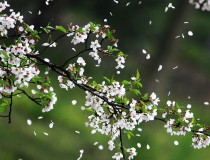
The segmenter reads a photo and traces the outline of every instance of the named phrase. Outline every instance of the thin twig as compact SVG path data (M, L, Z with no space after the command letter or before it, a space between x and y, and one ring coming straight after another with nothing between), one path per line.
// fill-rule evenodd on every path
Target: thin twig
M13 98L13 91L10 96L10 103L9 108L10 106L8 116L9 120L8 123L11 123L11 116L12 112Z
M87 51L93 50L90 48L83 50L79 52L75 55L68 59L63 63L64 64L60 66L63 67L67 65L70 61L77 57L81 54Z
M18 88L18 90L22 91L23 94L27 96L30 100L41 106L42 106L36 99L36 98L31 97L25 90Z
M123 156L123 159L126 160L126 156L125 156L123 143L122 132L121 128L119 128L120 136L120 146L121 152Z
M10 98L9 111L8 115L0 115L0 117L4 118L8 117L8 123L11 123L11 116L12 112L13 98L13 92L10 94L11 95L6 98Z
M87 36L86 40L85 41L85 49L87 49L88 41L89 38L91 33L93 32L90 31Z
M40 51L39 55L43 54L51 45L59 40L67 35L69 33L64 33L66 34L63 34L59 36L47 46L42 50Z

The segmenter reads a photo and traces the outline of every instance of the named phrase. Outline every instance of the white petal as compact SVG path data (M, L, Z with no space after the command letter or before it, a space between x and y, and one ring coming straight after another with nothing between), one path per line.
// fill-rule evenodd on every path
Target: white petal
M142 49L142 53L145 54L147 53L145 49Z
M44 135L48 136L49 134L47 132L43 132L44 134Z
M178 141L174 141L174 145L178 145L180 143Z
M162 69L162 65L160 65L159 64L158 71L161 71Z
M77 103L77 101L76 100L72 100L72 105L76 105Z
M209 102L204 102L204 105L209 105Z
M188 31L188 34L189 36L193 36L193 32L192 31Z
M150 54L147 54L146 59L150 59Z
M29 126L32 125L32 121L29 119L28 118L27 123Z

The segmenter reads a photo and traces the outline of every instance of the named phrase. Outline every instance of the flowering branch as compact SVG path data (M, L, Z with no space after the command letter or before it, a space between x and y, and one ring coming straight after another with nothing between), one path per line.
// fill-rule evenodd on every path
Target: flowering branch
M0 117L8 117L11 124L11 118L13 101L13 97L23 94L29 99L42 107L42 112L48 112L52 110L57 100L53 87L51 86L49 73L53 72L57 73L60 88L67 90L77 87L86 93L84 107L81 109L89 111L88 120L85 125L92 128L91 134L100 133L109 136L110 140L108 141L109 149L116 151L112 158L118 160L122 158L130 160L137 156L136 147L126 148L123 143L124 134L130 139L135 136L133 133L141 123L151 121L158 120L164 122L164 126L169 134L174 135L184 135L189 132L193 132L192 139L192 144L194 148L202 148L208 146L210 142L209 126L200 123L195 118L189 107L179 106L175 101L167 101L166 107L158 107L160 100L154 92L150 94L143 94L140 92L142 86L140 73L137 69L135 76L127 80L119 81L114 78L104 77L101 83L96 82L93 77L89 77L85 75L85 70L86 62L82 55L87 54L96 61L98 67L101 63L100 53L110 57L116 62L115 68L118 74L124 68L127 55L122 52L117 46L118 41L113 35L115 31L107 25L102 26L91 22L82 27L75 25L66 27L60 26L53 27L49 25L40 29L41 31L35 30L33 25L28 25L23 20L23 16L10 10L9 14L2 12L10 6L5 2L0 2L0 39L13 38L15 41L8 45L2 43L0 46L0 112L4 112L8 106L9 110L8 115L0 115ZM58 41L64 37L68 38L74 46L83 44L84 49L71 56L61 65L51 62L49 58L42 57L48 48L55 48ZM42 33L46 33L50 37L48 41L41 45L45 47L40 51L36 49ZM45 67L46 70L43 76L39 69L39 62ZM54 40L51 40L51 33L63 33ZM120 148L116 149L116 140L120 139ZM8 33L14 30L16 34L8 37ZM95 38L93 40L89 39L91 35ZM162 118L156 117L162 114ZM143 130L138 127L138 131ZM107 43L103 43L106 39ZM7 99L11 99L9 103Z

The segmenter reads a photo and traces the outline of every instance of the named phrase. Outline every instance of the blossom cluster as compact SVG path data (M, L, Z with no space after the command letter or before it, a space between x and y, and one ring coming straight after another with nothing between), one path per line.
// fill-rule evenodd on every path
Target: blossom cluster
M108 141L109 149L113 151L115 147L116 149L117 140L120 136L121 130L128 135L134 131L140 123L144 122L153 121L157 115L157 108L159 99L154 92L149 96L145 94L142 100L136 100L133 97L130 101L128 96L128 88L139 80L135 78L135 80L130 83L127 82L123 84L117 81L112 82L108 80L109 84L104 81L100 84L94 85L91 87L96 88L97 86L97 91L92 93L86 91L86 100L85 105L87 109L94 113L88 117L89 122L86 122L86 126L93 128L91 133L93 134L97 132L110 136L110 140ZM132 147L127 149L128 155L129 155L128 159L133 159L133 157L137 155L136 149ZM112 158L117 159L122 159L122 154L117 152ZM133 87L129 92L132 92ZM106 96L106 99L102 98Z
M163 126L167 129L167 133L169 133L172 135L187 135L185 134L191 132L193 133L192 140L192 146L195 148L204 148L209 145L210 145L210 136L204 133L209 129L206 127L203 128L201 124L198 123L198 120L195 120L194 114L191 110L190 112L191 105L187 105L186 109L183 107L178 105L175 101L169 101L171 100L167 101L167 106L163 111L162 117L166 120L166 124ZM199 128L198 131L195 131L194 128ZM173 118L170 117L174 116L173 117Z
M0 84L0 98L12 98L13 95L17 95L24 94L34 100L38 104L44 107L43 112L51 110L57 99L53 90L53 89L46 80L43 80L40 76L39 78L40 71L36 63L36 60L32 58L29 58L29 55L37 55L40 53L34 49L37 40L39 39L32 33L36 33L33 25L28 25L23 22L23 17L20 13L16 13L10 8L10 15L2 13L10 6L6 1L0 3L0 34L2 39L7 38L7 37L12 39L13 35L10 35L10 30L17 28L17 37L12 44L8 45L2 44L0 46L0 79L1 77ZM38 91L32 90L32 95L28 94L25 89L32 85L33 83L37 84ZM1 105L5 107L0 109L3 111L7 105ZM37 98L33 97L37 95Z
M207 10L205 11L210 11L210 0L189 0L189 4L190 3L195 6L196 9L200 9L204 11Z

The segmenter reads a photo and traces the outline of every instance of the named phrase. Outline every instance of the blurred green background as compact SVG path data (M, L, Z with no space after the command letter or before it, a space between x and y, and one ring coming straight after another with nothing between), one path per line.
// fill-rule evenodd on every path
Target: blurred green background
M191 104L196 116L201 118L203 122L210 124L209 114L210 110L209 106L204 106L202 102L210 101L210 12L203 12L188 4L188 0L165 1L149 0L142 0L142 4L138 5L139 1L134 0L126 7L128 0L121 0L118 5L111 0L59 0L55 0L48 6L45 5L44 0L8 0L12 8L22 13L29 24L34 24L38 27L47 25L49 21L54 25L61 24L65 26L70 23L82 25L90 21L104 24L104 19L108 20L107 24L110 24L116 31L116 37L119 38L119 48L129 55L127 59L127 65L121 75L117 75L117 79L125 79L131 77L135 72L137 68L140 70L144 86L142 92L156 92L162 100L162 106L168 99L174 100L184 105ZM84 93L77 89L67 92L57 87L55 87L58 99L55 109L48 113L42 113L40 108L24 97L16 99L12 114L12 124L7 124L7 119L0 119L0 160L15 160L19 159L28 160L73 160L79 158L79 149L84 149L84 160L106 160L111 159L112 152L107 150L107 137L90 134L90 129L85 127L86 118L86 113L80 109L84 102ZM191 145L191 135L183 137L170 136L163 127L164 123L159 122L142 124L143 131L141 136L127 142L127 146L136 145L137 141L142 143L142 148L138 149L138 156L134 159L139 160L178 160L182 159L187 160L208 160L210 155L210 148L198 150L193 149ZM59 42L57 50L52 49L45 53L45 56L50 58L60 64L69 54L73 54L69 41L65 40ZM107 76L111 75L110 70L114 73L112 60L108 58L103 61L103 66L99 69L93 68L91 63L87 69L88 74L100 80L103 75ZM170 1L177 9L170 9L167 13L163 12ZM151 59L147 61L141 50L144 49L151 54ZM78 102L76 106L71 106L71 101L76 98ZM53 75L52 83L57 86L57 77ZM55 124L51 130L48 126L52 119ZM163 70L157 73L157 71L159 64L163 65ZM26 122L27 119L31 119L33 123L29 127ZM187 35L188 31L192 31L195 34L191 37ZM179 140L179 146L173 145L174 140ZM98 149L98 145L104 145L104 151ZM150 150L145 149L147 144L151 146ZM39 17L37 13L40 9L42 13ZM39 121L38 116L45 117ZM47 137L43 132L50 133ZM100 142L94 147L94 142ZM183 33L186 38L181 38ZM74 133L80 130L80 134ZM31 10L33 14L27 12ZM175 38L176 36L181 36L180 38ZM169 90L171 94L168 98ZM158 78L159 83L155 82ZM184 23L187 20L188 24ZM177 66L177 69L172 69Z

